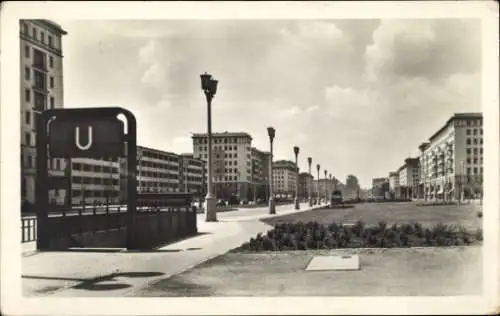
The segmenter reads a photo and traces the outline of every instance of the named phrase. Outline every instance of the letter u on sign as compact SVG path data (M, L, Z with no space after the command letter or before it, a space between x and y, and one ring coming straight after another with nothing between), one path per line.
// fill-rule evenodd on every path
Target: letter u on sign
M75 143L78 149L83 150L87 150L91 147L92 143L92 126L88 126L88 137L87 144L83 145L80 142L80 130L79 126L76 126L75 129Z

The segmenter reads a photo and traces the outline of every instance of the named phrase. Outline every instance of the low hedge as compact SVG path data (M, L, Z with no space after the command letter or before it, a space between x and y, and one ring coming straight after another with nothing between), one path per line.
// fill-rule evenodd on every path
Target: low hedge
M239 252L279 251L319 249L354 248L378 248L409 247L458 246L474 244L482 241L482 230L478 228L477 232L470 232L461 227L438 224L429 228L423 227L420 223L404 224L388 226L385 222L381 222L377 225L367 226L361 221L353 225L345 225L333 222L329 225L322 225L316 222L278 223L264 235L259 234L232 251Z

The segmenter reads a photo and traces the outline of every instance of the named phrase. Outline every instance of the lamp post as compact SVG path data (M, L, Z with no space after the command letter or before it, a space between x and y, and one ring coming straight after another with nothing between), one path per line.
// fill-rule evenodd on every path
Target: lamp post
M216 212L216 200L213 195L212 180L213 182L212 175L213 170L212 161L212 137L211 114L211 106L212 100L216 93L217 89L218 81L213 78L210 74L205 73L200 75L201 81L201 87L206 97L207 105L207 130L208 152L208 160L207 167L208 171L207 182L207 194L205 200L206 207L205 208L205 222L213 222L217 221Z
M308 183L309 181L308 186L309 204L309 205L311 208L313 204L312 201L312 182L311 177L312 179L311 168L312 158L310 157L307 158L308 164L309 178Z
M328 173L326 169L324 170L325 180L325 202L327 205L329 201L328 200Z
M275 129L272 127L268 127L267 129L270 142L270 156L269 177L269 214L276 214L274 199L273 195L273 142L275 135Z
M293 147L295 156L296 172L296 176L297 180L296 184L295 197L294 201L295 203L295 210L299 210L300 209L299 196L299 174L298 161L299 147L297 146L295 146Z
M332 174L330 173L329 175L330 183L334 184L333 185L333 190L337 189L335 187L335 183L332 183ZM329 197L331 201L332 197L333 192L331 189L330 192Z
M320 165L318 164L316 165L317 171L317 176L318 174L317 181L317 187L316 185L317 191L317 204L320 205L320 198L319 181L319 177Z

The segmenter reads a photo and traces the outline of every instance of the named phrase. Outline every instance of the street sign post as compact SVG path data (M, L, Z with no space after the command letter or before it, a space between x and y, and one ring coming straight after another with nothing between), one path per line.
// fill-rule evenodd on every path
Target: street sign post
M37 126L39 127L36 140L37 155L36 164L36 185L37 237L37 250L50 250L50 244L48 226L48 189L50 182L48 177L47 162L48 157L55 158L118 158L127 155L127 211L128 215L127 234L127 249L135 249L136 240L135 232L136 210L136 171L137 137L135 116L128 110L117 107L101 108L50 109L43 112L38 118ZM127 121L127 131L125 134L123 122L118 119L118 115L124 115Z

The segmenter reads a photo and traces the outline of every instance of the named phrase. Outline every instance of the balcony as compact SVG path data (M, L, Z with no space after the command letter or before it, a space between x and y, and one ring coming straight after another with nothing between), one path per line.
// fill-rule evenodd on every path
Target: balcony
M48 72L47 65L47 64L44 60L40 61L34 60L32 66L34 68L38 70L40 70L46 73Z

